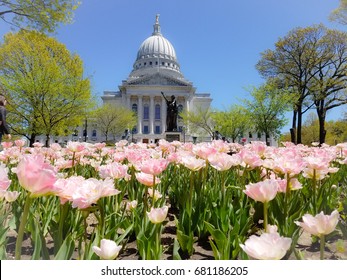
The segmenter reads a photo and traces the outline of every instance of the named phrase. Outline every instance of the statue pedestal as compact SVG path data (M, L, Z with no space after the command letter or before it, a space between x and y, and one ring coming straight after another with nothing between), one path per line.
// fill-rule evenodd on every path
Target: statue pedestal
M170 142L177 141L181 141L181 133L179 132L165 132L165 137L166 141Z

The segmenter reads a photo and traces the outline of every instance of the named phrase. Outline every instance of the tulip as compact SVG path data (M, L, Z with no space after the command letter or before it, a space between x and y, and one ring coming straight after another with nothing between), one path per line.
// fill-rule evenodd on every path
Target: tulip
M206 161L203 159L197 158L194 156L185 156L181 158L181 164L182 164L189 169L193 171L197 171L206 166Z
M5 190L10 186L11 182L8 177L8 168L2 163L0 163L0 190L6 191Z
M8 202L12 202L16 200L20 194L20 192L14 191L4 191L4 194L3 195L6 201ZM0 196L1 198L1 194Z
M162 223L165 219L168 213L168 206L165 206L161 208L151 208L150 212L147 212L147 215L149 219L152 223L157 224Z
M152 174L150 175L156 176L160 174L167 168L169 161L165 159L156 159L153 158L146 160L142 163L141 167L141 171L147 174Z
M279 183L275 180L271 179L269 179L256 183L252 183L248 185L246 185L246 190L244 190L244 193L256 201L259 201L263 203L268 202L274 199L278 191L279 187Z
M119 179L123 178L127 175L128 167L128 166L120 164L120 163L115 162L108 165L101 166L99 169L99 173L100 177L104 179L108 177L114 179Z
M92 249L101 259L106 260L112 260L116 258L117 258L118 255L122 247L123 246L118 246L113 240L103 239L102 239L100 243L100 247L96 246L93 246Z
M26 141L21 139L17 139L19 140L15 140L14 142L17 147L24 147L24 146L26 143Z
M126 205L126 209L127 211L131 211L136 208L138 204L137 200L132 200L134 201L127 202Z
M268 179L257 183L246 185L246 190L244 190L244 193L256 201L259 201L263 203L264 215L264 226L265 232L267 229L267 214L268 202L274 199L279 189L279 184L277 180L272 179Z
M298 226L302 227L305 231L313 235L320 237L320 258L323 259L324 257L324 253L325 235L327 235L334 231L337 225L339 217L339 214L337 210L335 210L329 215L324 215L323 211L315 216L308 214L303 215L303 222L295 222Z
M52 165L46 163L43 156L39 154L35 155L25 155L19 163L16 170L18 180L21 186L25 189L31 193L31 197L35 197L47 195L53 193L55 189L54 184L57 179L57 173Z
M158 184L160 183L160 179L156 177L153 176L153 175L141 172L140 173L136 173L136 175L135 175L137 180L144 185L150 187L155 186L153 185Z
M265 232L259 236L253 235L247 240L246 240L245 244L240 244L240 246L247 254L255 259L262 260L278 260L283 258L290 247L292 242L291 238L282 237L276 232L273 231L269 233Z

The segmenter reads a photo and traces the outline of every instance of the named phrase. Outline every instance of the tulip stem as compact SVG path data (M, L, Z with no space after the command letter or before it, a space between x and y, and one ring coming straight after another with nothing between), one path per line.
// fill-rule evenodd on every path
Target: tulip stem
M316 198L316 183L317 185L316 178L316 171L314 168L313 173L313 198L312 196L313 202L313 212L315 216L317 213Z
M29 194L27 194L27 195L22 216L18 232L17 241L16 239L15 258L16 260L20 260L21 258L21 252L24 233L25 228L27 221L28 216L31 202L31 198Z
M264 221L264 228L265 232L267 232L268 218L267 211L268 213L267 209L268 211L268 203L266 200L263 204Z
M153 209L155 207L154 202L155 204L155 185L156 179L155 181L156 177L157 176L153 175L153 179L152 194L152 205Z
M322 234L320 237L320 259L322 260L324 259L325 243L325 235Z

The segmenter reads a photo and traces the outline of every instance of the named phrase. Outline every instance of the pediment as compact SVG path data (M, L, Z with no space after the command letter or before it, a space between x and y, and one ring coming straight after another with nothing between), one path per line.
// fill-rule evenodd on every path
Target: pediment
M178 79L174 77L164 76L159 74L155 74L155 75L148 76L136 78L127 81L128 86L129 85L159 85L168 86L166 85L175 86L186 86L190 85L190 83L184 80Z

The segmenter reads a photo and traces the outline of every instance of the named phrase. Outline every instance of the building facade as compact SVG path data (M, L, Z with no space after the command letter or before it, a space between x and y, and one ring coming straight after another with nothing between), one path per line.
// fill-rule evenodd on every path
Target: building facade
M185 110L190 111L198 108L205 109L209 108L212 100L209 93L196 93L196 90L192 83L185 78L181 71L174 47L169 40L162 35L159 20L159 15L157 15L153 28L153 34L144 40L140 46L131 72L126 80L122 81L118 91L105 91L103 96L101 97L104 103L109 103L115 106L124 106L136 112L137 118L137 124L135 128L129 130L129 136L133 141L140 142L151 143L156 142L160 139L166 139L168 136L166 125L167 104L161 93L162 91L169 100L173 94L176 99L179 112ZM177 130L180 135L180 141L184 137L188 141L192 140L189 129L184 127L182 120L178 117ZM206 134L206 140L211 140Z

